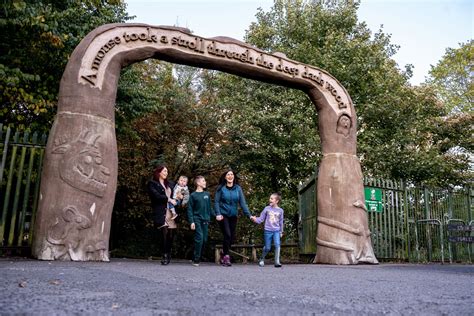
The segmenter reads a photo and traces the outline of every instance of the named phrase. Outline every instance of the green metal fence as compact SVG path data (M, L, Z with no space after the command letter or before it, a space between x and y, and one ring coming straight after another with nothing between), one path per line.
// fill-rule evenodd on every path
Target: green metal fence
M407 185L401 181L377 179L363 179L366 189L378 191L380 196L379 207L369 208L368 216L374 250L378 259L414 261L419 262L429 261L472 262L474 254L473 240L474 209L473 204L474 190L470 187L454 189L421 188ZM31 245L35 216L38 201L40 178L47 135L28 132L16 132L10 128L4 128L0 123L0 250L28 249ZM300 255L312 255L316 254L317 212L317 199L316 192L317 178L315 173L299 187L299 217Z
M0 250L17 249L27 248L31 246L32 238L32 228L34 225L35 214L37 206L39 191L40 178L47 135L45 134L40 135L36 132L32 133L28 131L21 132L15 131L10 128L5 128L0 123L0 151L1 155L0 168Z
M474 254L473 250L472 235L474 209L472 204L474 193L471 188L444 189L409 186L402 181L365 178L364 185L367 191L378 191L380 195L380 208L369 208L368 218L375 254L379 259L421 262L435 261L446 262L472 262ZM315 240L317 225L316 180L316 174L314 174L299 187L300 243L300 253L306 255L315 254L317 250ZM454 223L465 230L455 230L449 229ZM463 242L452 242L457 238Z
M316 184L316 175L314 174L302 184L299 189L299 220L298 231L299 241L300 255L314 255L316 251L317 215L317 207Z

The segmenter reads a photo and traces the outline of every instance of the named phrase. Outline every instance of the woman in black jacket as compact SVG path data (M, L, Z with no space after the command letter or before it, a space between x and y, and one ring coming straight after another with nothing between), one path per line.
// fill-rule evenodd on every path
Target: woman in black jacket
M168 202L176 206L176 201L171 198L172 194L172 184L167 180L168 170L166 166L160 165L154 170L153 179L148 182L148 190L153 210L153 219L156 226L161 232L162 238L162 246L163 258L161 262L164 265L169 264L172 244L174 236L174 232L177 227L175 221L170 217L172 217L171 213L167 207Z

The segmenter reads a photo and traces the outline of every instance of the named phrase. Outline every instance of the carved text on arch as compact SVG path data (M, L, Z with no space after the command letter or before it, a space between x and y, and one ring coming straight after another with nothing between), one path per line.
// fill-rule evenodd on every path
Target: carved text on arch
M330 83L330 77L323 72L306 65L295 62L279 56L259 51L234 43L230 45L226 43L221 43L215 39L207 39L197 36L184 33L172 36L178 32L174 31L167 32L158 28L147 27L140 29L135 28L130 29L124 28L115 32L111 32L110 37L103 37L101 46L88 58L88 65L84 64L79 77L93 87L101 88L103 79L99 79L99 75L103 70L103 61L107 55L116 53L122 50L130 49L122 46L132 44L137 46L148 45L159 47L167 46L189 51L210 57L234 60L245 64L249 64L259 68L263 68L269 71L282 73L296 79L304 79L315 83L324 90L328 91L337 104L337 109L341 110L349 108L349 100L344 99L344 93L337 83Z

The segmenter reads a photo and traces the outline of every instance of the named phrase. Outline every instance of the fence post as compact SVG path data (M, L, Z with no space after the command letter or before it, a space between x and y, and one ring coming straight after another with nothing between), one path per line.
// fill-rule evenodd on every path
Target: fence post
M446 222L446 225L449 225L449 220L454 217L453 216L452 194L451 190L448 190L448 218ZM453 254L451 242L448 241L448 246L449 262L452 263L453 259ZM449 234L447 229L447 235L449 241Z
M12 213L10 225L10 233L8 239L8 246L13 246L14 242L15 234L15 229L18 217L18 211L19 203L21 195L21 190L23 174L24 165L26 154L27 148L22 146L20 156L19 165L16 178L16 187L14 193L14 199L12 209ZM29 134L25 131L25 137ZM24 144L26 139L23 139ZM19 142L19 139L15 140Z
M440 236L441 242L440 240L441 244L441 256L442 264L444 264L444 239L443 228L443 224L441 220L440 222Z
M22 242L23 242L26 212L27 212L28 200L30 195L31 179L35 156L36 152L36 148L33 147L30 152L30 159L29 159L25 190L24 193L23 206L22 208L18 228L17 226L18 232L18 237L17 246L21 246ZM36 144L36 132L33 136L33 144Z
M7 155L8 153L8 146L11 132L11 128L9 126L7 129L6 136L4 141L4 145L1 164L0 167L0 191L3 185L3 175L5 168ZM6 210L2 210L2 215L0 219L0 246L3 245L3 239L5 227L6 217ZM5 193L5 200L7 200L7 196ZM0 126L1 129L4 126Z
M471 192L472 188L468 185L466 186L467 194L467 205L468 219L469 225L472 225L473 221L471 208L472 208ZM468 245L468 248L469 260L472 264L471 256L471 253L474 252L474 243L472 243Z
M5 169L6 159L8 151L8 145L11 132L11 128L9 127L8 126L5 138L3 151L1 164L0 167L0 188L2 187L3 179L3 174ZM3 129L2 124L0 124L0 129Z
M468 184L466 187L467 193L467 203L468 221L471 222L472 222L473 218L472 219L471 202L472 204L471 197L471 188Z
M14 146L12 151L12 155L10 163L10 167L9 169L6 189L4 202L3 204L2 217L0 225L0 237L2 245L4 244L5 238L4 239L6 224L6 216L8 212L9 198L11 190L13 178L14 165L15 165L17 150L17 146ZM18 131L14 134L13 141L17 142L19 135Z
M32 211L31 212L31 218L29 232L29 236L28 245L31 246L33 241L34 230L36 217L36 213L38 208L38 203L40 192L40 187L42 170L45 150L44 148L43 148L39 150L38 177L35 186ZM47 135L43 134L41 138L40 144L44 145L45 143L46 145Z
M410 234L409 223L408 198L408 194L406 184L402 179L400 183L403 190L404 202L404 210L405 216L404 214L405 228L405 235L404 235L406 247L406 257L409 261L410 255Z
M428 253L427 251L428 258L428 262L432 260L432 248L431 233L431 229L429 225L426 228L427 242ZM427 187L424 187L424 191L425 211L425 219L429 219L431 218L430 214L429 197L429 192Z

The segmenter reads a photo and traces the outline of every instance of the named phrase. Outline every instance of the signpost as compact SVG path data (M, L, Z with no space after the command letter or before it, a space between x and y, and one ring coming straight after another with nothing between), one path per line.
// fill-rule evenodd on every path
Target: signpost
M448 227L448 231L451 232L461 232L462 236L448 236L448 240L449 242L458 243L474 243L474 236L469 236L470 232L474 232L474 225L454 224L449 224Z
M382 190L380 189L370 187L366 187L364 188L365 194L365 201L367 209L370 212L377 212L381 213L383 211L382 196Z

